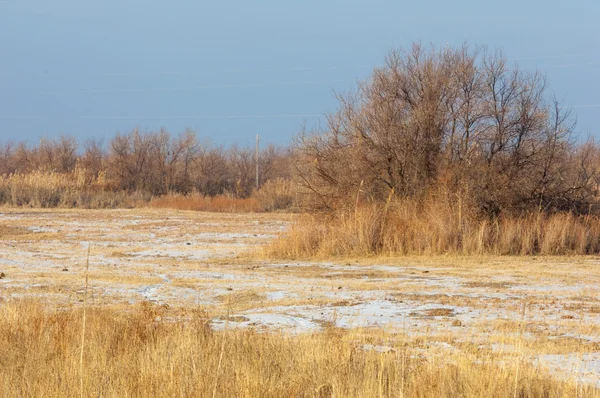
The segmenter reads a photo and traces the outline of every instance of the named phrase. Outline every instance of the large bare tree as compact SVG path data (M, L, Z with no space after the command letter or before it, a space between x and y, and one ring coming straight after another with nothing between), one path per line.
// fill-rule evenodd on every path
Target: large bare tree
M426 197L445 195L451 201L458 199L485 214L492 215L505 211L520 211L533 208L554 209L577 208L592 198L595 174L590 165L595 154L594 146L589 144L586 150L578 149L574 139L574 124L568 111L563 110L558 101L548 95L546 78L537 72L527 72L514 65L509 66L502 53L467 47L437 49L416 44L407 51L395 50L390 53L383 67L375 69L370 79L360 84L356 93L339 96L340 104L338 111L328 116L326 128L300 134L296 145L298 178L315 203L329 208L359 196L375 201L387 198L392 191L396 196L420 200Z

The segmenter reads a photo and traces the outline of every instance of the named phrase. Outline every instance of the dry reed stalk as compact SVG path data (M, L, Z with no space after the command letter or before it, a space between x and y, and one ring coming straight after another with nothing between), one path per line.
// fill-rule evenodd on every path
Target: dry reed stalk
M580 397L581 373L581 366L583 354L582 335L582 327L584 316L583 310L580 310L579 323L578 329L579 333L578 340L578 346L577 361L576 374L575 387L576 397L578 398Z
M82 320L82 331L81 335L80 356L79 371L80 369L80 397L83 397L83 393L84 375L83 371L84 359L85 335L86 329L86 320L87 302L87 298L89 271L89 263L91 247L91 243L88 242L88 246L86 263L85 274L85 279L84 298Z
M515 355L516 360L515 371L514 392L513 397L518 398L519 374L521 362L522 358L520 356L523 343L523 335L525 324L525 318L527 303L527 298L524 298L522 309L520 322L517 340L518 338L517 345Z
M228 295L226 317L225 324L223 333L222 337L221 346L219 354L219 358L217 367L216 372L215 381L212 396L214 398L216 397L218 384L219 379L224 355L226 338L228 327L230 315L231 301L231 295Z

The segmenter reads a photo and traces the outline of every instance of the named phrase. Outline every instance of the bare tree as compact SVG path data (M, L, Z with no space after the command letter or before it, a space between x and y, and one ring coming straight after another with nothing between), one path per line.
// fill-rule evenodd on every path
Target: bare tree
M301 134L296 144L298 155L296 165L300 182L320 205L330 207L355 197L360 192L365 199L382 200L392 191L395 195L419 200L427 196L445 194L447 198L468 201L480 212L491 215L506 211L521 211L534 208L565 208L565 203L585 201L591 199L593 178L589 178L591 168L570 160L569 156L577 151L574 145L574 127L569 113L562 110L560 104L546 95L547 80L538 72L528 73L515 66L509 67L502 53L489 53L485 48L427 49L416 43L409 51L393 50L386 60L385 66L374 70L371 79L360 84L356 93L339 97L340 107L336 113L329 115L325 129ZM583 162L591 162L589 153L579 158Z
M240 148L236 145L233 145L227 153L231 179L230 183L234 196L243 198L250 196L254 188L255 182L255 165L254 152L248 148Z
M15 156L15 146L13 142L9 141L0 146L0 175L8 175L13 173L16 171Z
M80 159L81 164L88 178L97 178L105 169L106 156L101 140L89 139L84 142L84 152Z

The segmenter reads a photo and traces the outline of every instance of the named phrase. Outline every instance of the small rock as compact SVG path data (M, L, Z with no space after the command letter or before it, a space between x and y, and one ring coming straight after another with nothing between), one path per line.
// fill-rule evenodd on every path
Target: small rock
M431 271L427 270L422 271L423 274L429 273Z
M191 245L191 242L187 242L186 245L189 245L187 246Z
M342 288L342 286L338 286L338 290L341 290Z
M228 291L232 291L234 289L230 287L227 288Z
M462 322L460 320L456 319L452 322L452 326L457 327L458 327L462 326Z
M0 279L4 279L6 276L4 272L0 272Z
M68 272L69 271L68 268L66 268L66 267L61 270L64 272Z

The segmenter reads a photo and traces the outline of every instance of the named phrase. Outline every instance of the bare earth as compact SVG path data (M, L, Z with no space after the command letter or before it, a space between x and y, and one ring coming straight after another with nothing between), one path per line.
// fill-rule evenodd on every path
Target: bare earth
M94 305L120 305L146 300L175 307L201 306L214 315L213 328L250 327L296 333L313 332L332 327L355 328L379 328L391 333L401 334L431 352L487 350L497 355L500 362L519 355L557 376L600 387L600 257L429 257L347 260L336 262L280 262L262 259L254 252L289 227L293 216L272 214L224 214L158 210L62 210L58 211L1 209L0 214L0 271L6 275L0 282L0 301L18 298L39 298L53 306L82 305L87 247L91 244L90 269L90 302ZM392 348L383 345L370 345L363 348L385 351Z

